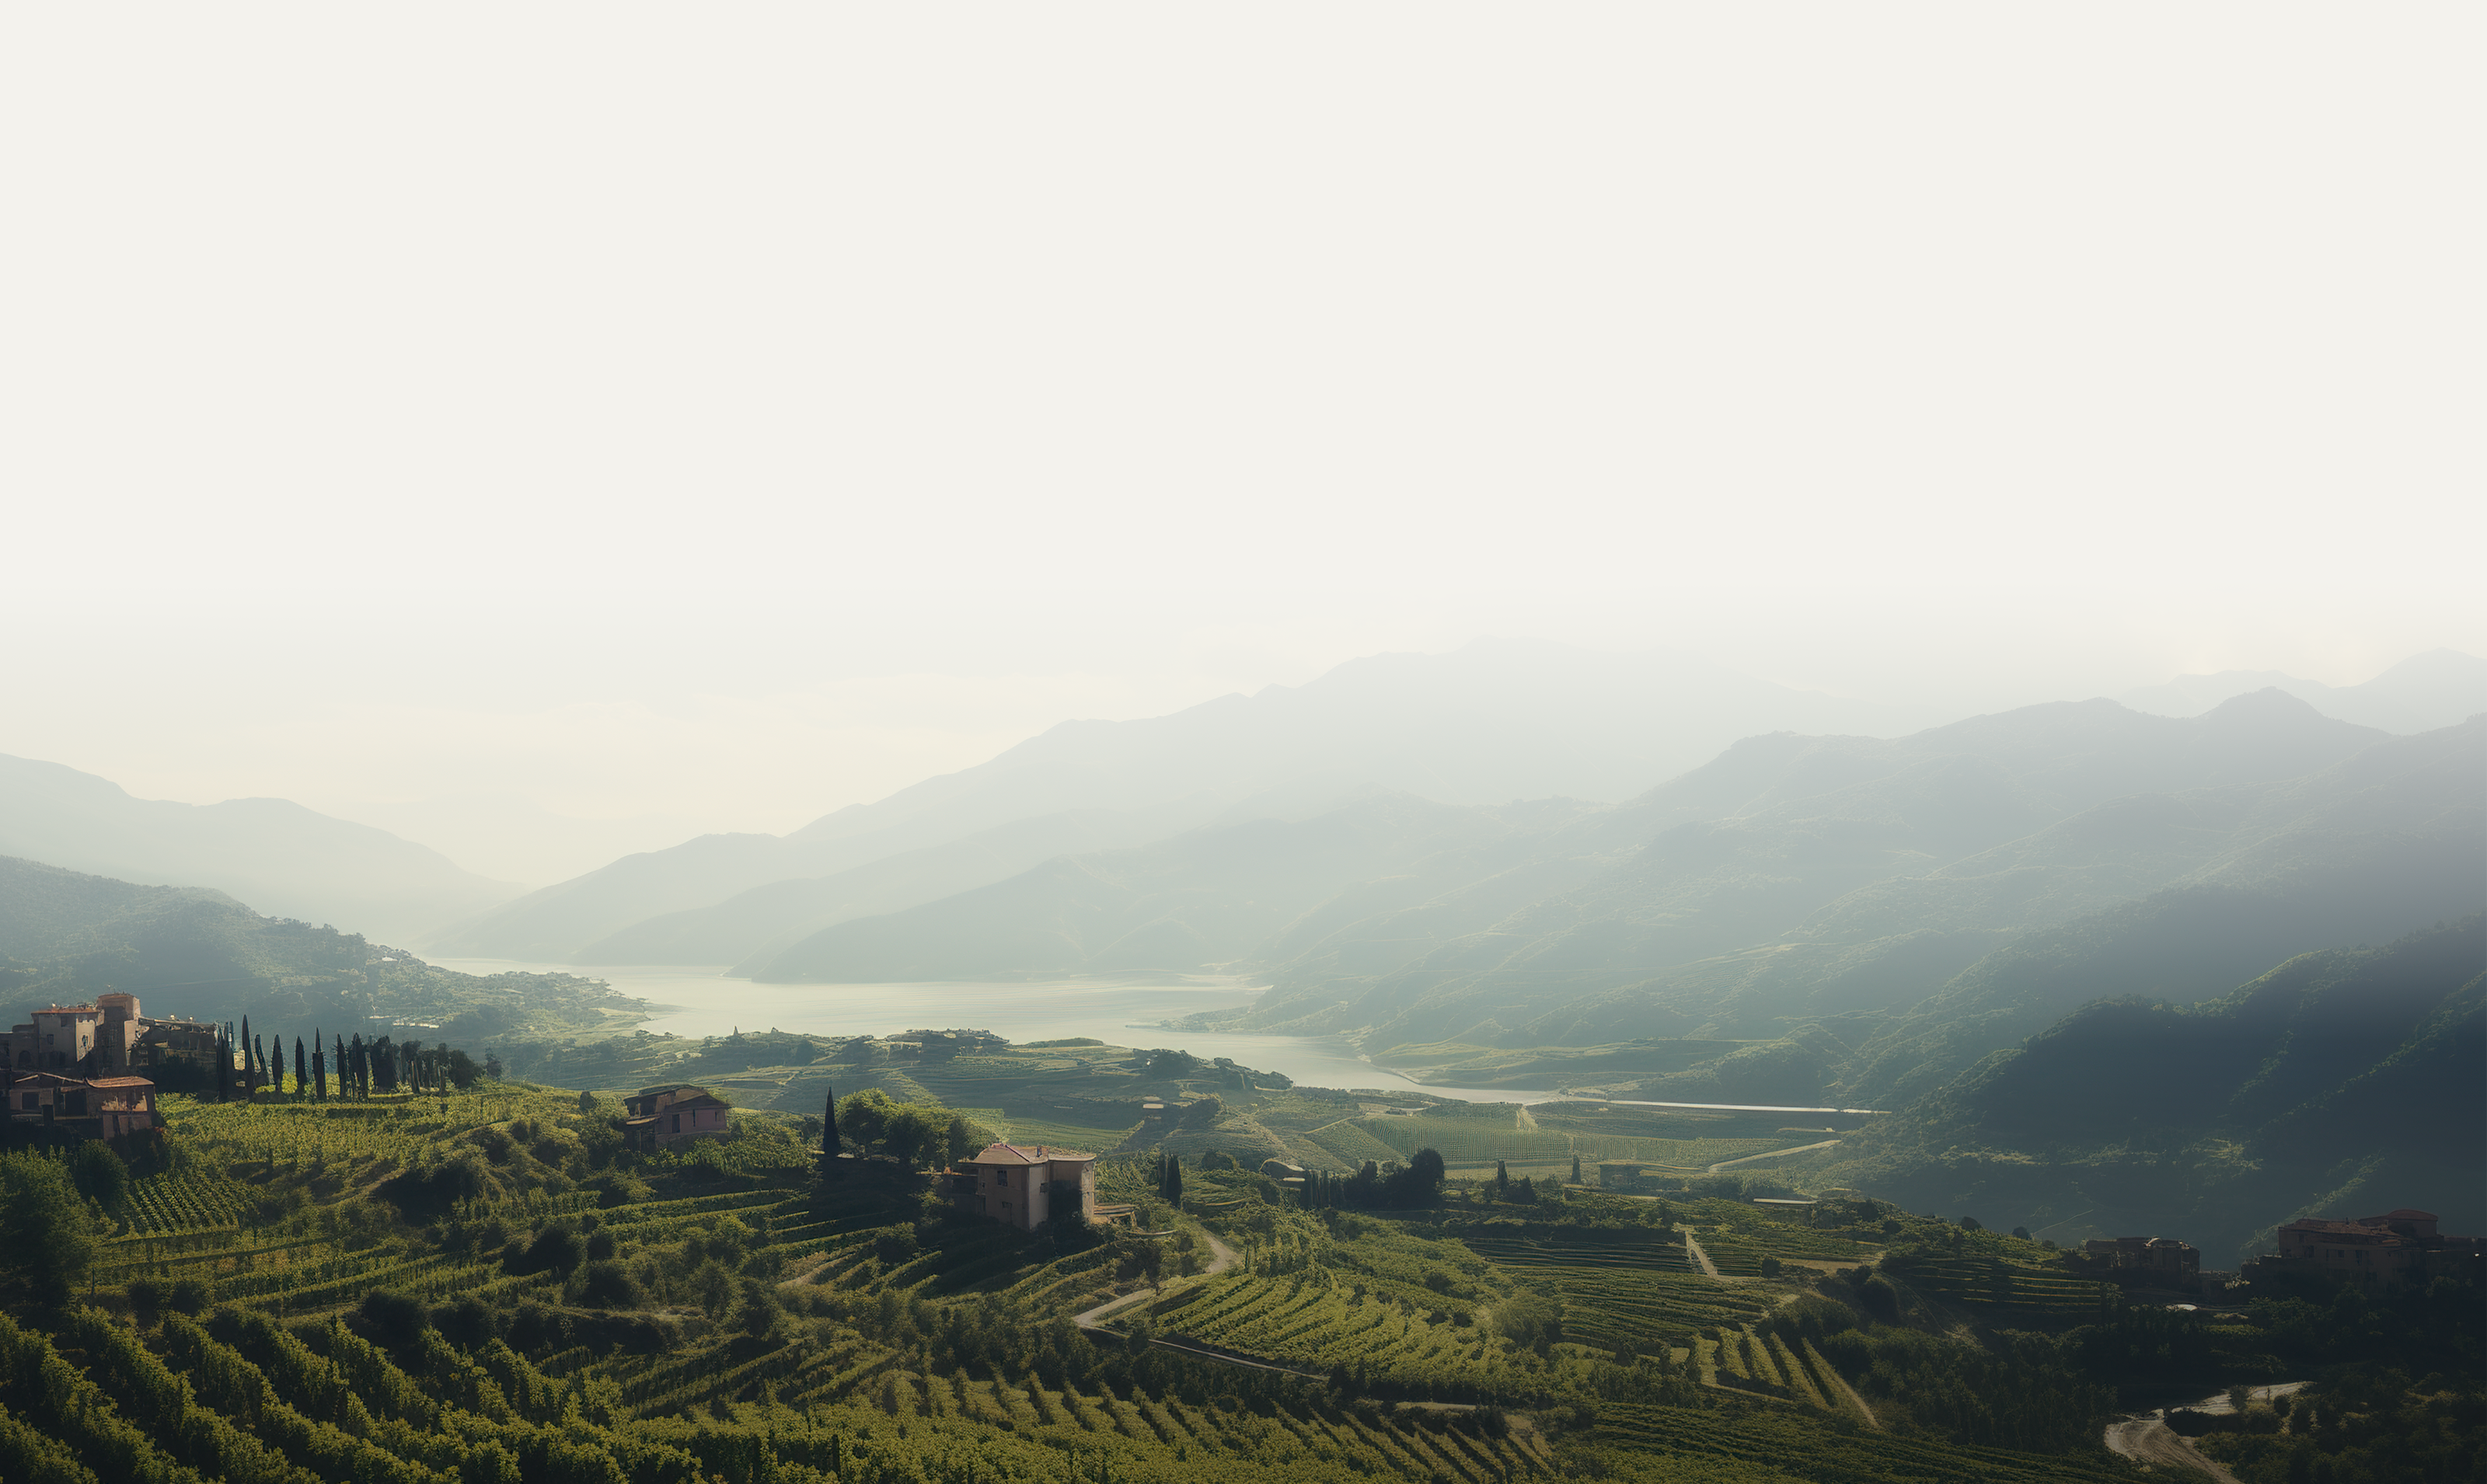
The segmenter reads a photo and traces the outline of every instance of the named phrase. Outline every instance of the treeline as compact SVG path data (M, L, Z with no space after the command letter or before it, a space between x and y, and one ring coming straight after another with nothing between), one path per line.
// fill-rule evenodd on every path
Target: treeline
M297 1034L291 1049L292 1095L320 1101L331 1098L369 1100L375 1093L426 1092L467 1088L502 1070L495 1058L479 1064L466 1052L444 1041L428 1047L418 1040L398 1041L385 1033L368 1041L359 1032L328 1041L316 1030L307 1043ZM245 1014L238 1031L230 1025L219 1028L210 1065L203 1069L182 1062L149 1070L162 1091L210 1093L219 1099L287 1093L289 1057L283 1033L254 1032Z

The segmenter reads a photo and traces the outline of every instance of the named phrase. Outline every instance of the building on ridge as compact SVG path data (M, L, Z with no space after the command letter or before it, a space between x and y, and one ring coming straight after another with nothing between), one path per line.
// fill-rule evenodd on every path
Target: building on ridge
M121 1076L156 1074L150 1080L181 1082L188 1078L161 1075L180 1067L195 1067L201 1081L211 1079L218 1045L218 1028L212 1024L185 1019L145 1018L138 996L117 992L100 995L92 1005L53 1005L34 1012L31 1021L12 1027L6 1066L17 1072L42 1071L66 1076Z
M2439 1231L2439 1219L2434 1213L2402 1207L2385 1214L2345 1221L2306 1218L2290 1222L2275 1231L2277 1252L2248 1261L2241 1275L2251 1280L2297 1274L2365 1287L2380 1287L2402 1281L2422 1281L2437 1276L2476 1276L2487 1259L2487 1243L2476 1237L2446 1236Z
M2119 1280L2128 1278L2144 1282L2159 1278L2171 1287L2190 1290L2199 1285L2199 1252L2193 1245L2166 1237L2124 1237L2088 1240L2083 1246L2083 1254L2095 1265L2107 1267Z
M700 1086L691 1085L665 1085L646 1088L625 1099L626 1114L624 1133L627 1147L639 1150L654 1150L685 1139L728 1137L731 1133L731 1106Z
M1032 1231L1057 1215L1085 1222L1095 1215L1095 1154L995 1142L977 1155L943 1171L944 1184L956 1209Z

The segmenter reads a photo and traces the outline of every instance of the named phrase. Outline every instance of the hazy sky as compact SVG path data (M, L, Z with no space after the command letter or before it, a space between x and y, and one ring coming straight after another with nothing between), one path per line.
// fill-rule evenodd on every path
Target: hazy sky
M1067 715L1142 716L1390 648L1446 648L1484 633L1686 649L1794 683L1964 710L2123 689L2185 671L2266 667L2344 683L2437 645L2487 652L2480 551L2482 16L2474 6L656 7L15 7L0 14L0 477L6 752L72 763L160 798L277 794L401 829L508 875L713 827L776 830L989 754ZM531 847L528 810L617 822L602 836Z

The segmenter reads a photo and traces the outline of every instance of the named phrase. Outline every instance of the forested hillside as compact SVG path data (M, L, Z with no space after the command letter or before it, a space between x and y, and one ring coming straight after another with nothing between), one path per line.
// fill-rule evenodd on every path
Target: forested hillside
M140 886L0 856L0 993L13 1021L40 1003L87 1002L112 989L136 994L151 1013L178 1013L215 1023L253 1015L302 1035L319 1027L346 1031L375 1017L442 1031L482 1055L488 1041L516 1034L607 1033L638 1020L638 1006L599 981L561 975L469 976L436 968L404 951L368 943L362 936L294 920L264 917L230 897L207 890Z
M1963 1210L2053 1235L2107 1231L2181 1231L2223 1264L2239 1260L2282 1221L2427 1194L2450 1230L2487 1230L2487 1201L2475 1175L2487 1166L2487 917L2476 914L2379 947L2311 952L2292 959L2231 993L2190 1005L2135 994L2097 1001L1847 1143L1829 1178L1866 1186L1911 1204Z

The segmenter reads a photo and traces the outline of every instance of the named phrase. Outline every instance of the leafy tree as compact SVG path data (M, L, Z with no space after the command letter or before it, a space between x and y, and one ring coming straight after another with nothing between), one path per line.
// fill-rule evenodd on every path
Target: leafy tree
M898 1106L880 1088L867 1088L850 1095L835 1107L829 1121L861 1148L870 1151L886 1137L890 1117Z
M82 1195L94 1201L105 1214L119 1218L127 1200L130 1179L126 1164L109 1146L98 1140L83 1140L70 1148L66 1163L71 1181Z
M97 1213L63 1164L35 1151L0 1155L0 1283L18 1295L43 1305L65 1303L88 1275L101 1246Z
M905 1103L894 1107L886 1122L882 1141L885 1152L912 1171L944 1153L951 1120L940 1108Z

